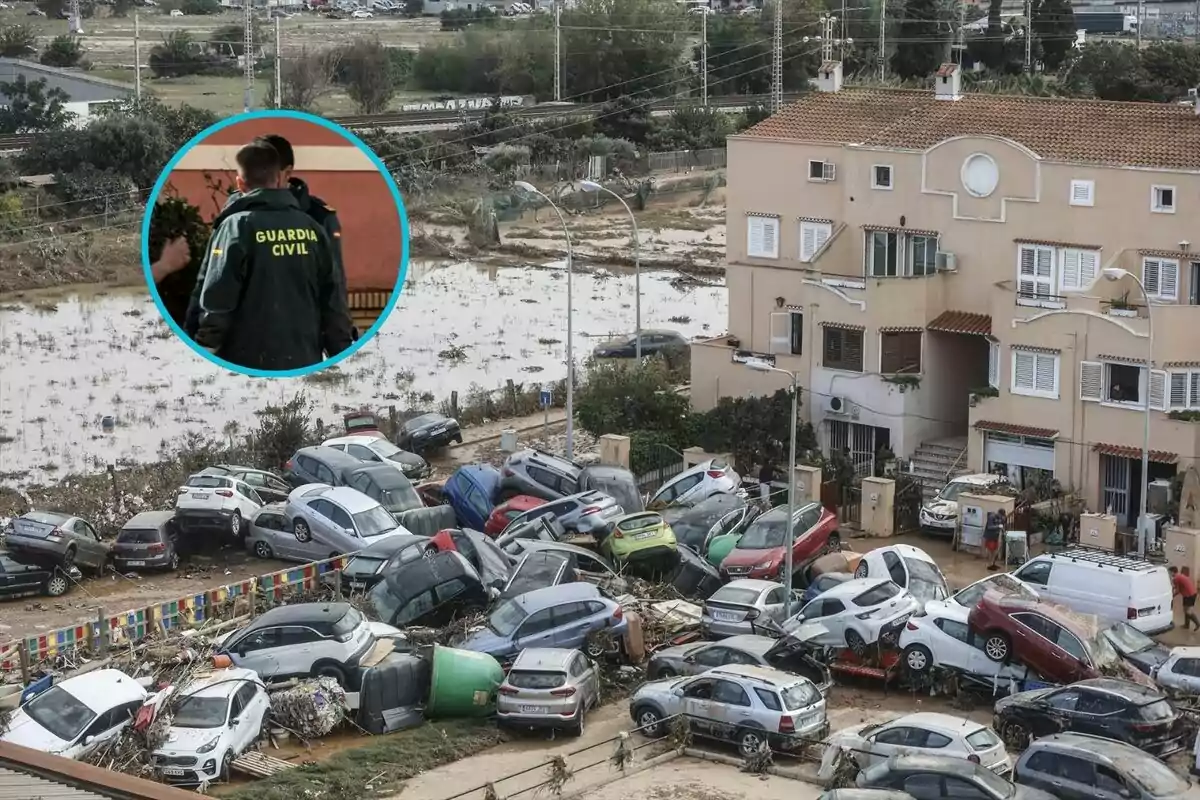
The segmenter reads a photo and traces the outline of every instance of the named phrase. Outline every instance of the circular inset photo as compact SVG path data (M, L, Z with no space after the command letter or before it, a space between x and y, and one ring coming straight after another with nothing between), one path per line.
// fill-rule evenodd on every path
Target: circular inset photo
M408 221L398 188L383 162L351 132L325 119L300 112L278 110L246 113L221 121L197 135L171 159L153 188L142 227L142 260L154 304L173 331L197 353L230 370L258 377L290 377L308 375L350 356L377 332L399 299L408 265Z

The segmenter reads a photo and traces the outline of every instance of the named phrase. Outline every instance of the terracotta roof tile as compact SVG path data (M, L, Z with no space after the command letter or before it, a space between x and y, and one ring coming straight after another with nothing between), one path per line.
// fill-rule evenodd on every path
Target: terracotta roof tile
M976 422L974 428L985 431L1037 438L1049 439L1057 437L1059 432L1056 430L1001 422L980 420Z
M1200 169L1200 119L1191 107L1182 105L966 93L956 103L939 102L931 91L848 87L836 92L811 92L735 138L764 138L924 150L952 136L991 135L1012 139L1045 159L1069 162L1159 168Z
M991 317L987 315L952 310L944 312L926 326L928 330L952 333L970 334L987 336L991 335L992 322Z
M1103 455L1119 457L1140 459L1143 455L1140 447L1127 446L1105 443L1096 443L1093 449ZM1150 450L1149 455L1149 460L1157 463L1170 464L1176 464L1179 458L1178 454L1165 451L1158 451Z

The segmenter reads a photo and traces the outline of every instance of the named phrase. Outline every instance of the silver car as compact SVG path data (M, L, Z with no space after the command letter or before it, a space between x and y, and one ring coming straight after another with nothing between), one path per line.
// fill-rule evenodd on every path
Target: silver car
M704 634L715 638L757 633L760 625L769 621L780 625L785 619L786 589L781 583L758 579L737 579L723 586L703 603L701 627ZM799 608L799 602L794 598L792 607Z
M250 521L248 531L245 541L246 550L263 559L278 559L288 561L307 563L324 559L331 553L322 541L300 542L297 538L285 510L285 504L281 502L265 505Z
M655 492L646 504L646 508L660 508L670 506L691 506L716 494L736 493L740 490L742 479L726 461L714 458L688 469L671 479Z
M307 484L294 490L289 496L284 512L296 539L302 545L316 545L321 558L332 557L357 551L388 536L408 533L382 505L358 491L347 487L335 487L324 484Z
M600 688L599 672L595 664L578 650L553 648L531 648L523 651L517 656L498 692L497 705L498 723L503 726L552 729L565 729L577 736L583 735L586 712L599 704Z
M740 664L757 665L767 667L772 666L767 656L780 642L775 638L759 635L740 635L727 638L717 642L699 641L662 649L655 651L648 663L646 673L649 678L655 680L679 676L697 675L714 668Z
M825 701L819 689L808 679L774 669L757 666L733 665L710 670L698 676L647 682L637 689L630 701L630 712L634 722L647 737L660 737L667 733L667 718L683 714L688 720L692 734L736 743L743 755L754 755L765 744L778 751L797 751L808 741L824 739L829 729Z
M600 492L592 490L573 494L544 504L529 510L514 518L505 528L498 539L525 522L549 514L553 515L557 521L566 531L584 535L606 535L611 529L616 520L625 514L623 507L613 498Z

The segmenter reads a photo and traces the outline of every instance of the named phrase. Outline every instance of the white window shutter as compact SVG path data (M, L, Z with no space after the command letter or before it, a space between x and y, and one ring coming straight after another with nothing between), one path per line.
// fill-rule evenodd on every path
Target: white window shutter
M822 248L831 236L832 232L832 225L828 224L815 224L813 227L815 240L814 255Z
M1190 386L1189 393L1189 407L1196 409L1200 409L1200 371L1194 371L1189 373L1189 382Z
M1063 249L1062 254L1061 277L1061 290L1066 291L1078 291L1082 288L1081 283L1081 251L1074 249Z
M1104 365L1099 362L1081 361L1080 366L1079 395L1081 401L1100 402L1103 398L1103 387Z
M1036 354L1035 363L1035 389L1039 392L1057 394L1058 372L1058 355Z
M763 219L759 217L747 217L747 256L757 256L761 254L762 250L762 225Z
M1037 247L1037 263L1038 295L1048 296L1052 294L1055 250L1047 247Z
M988 367L989 385L994 388L999 388L1000 363L1000 352L999 343L992 341L989 345L989 362Z
M1166 411L1166 387L1168 376L1165 371L1157 370L1151 370L1149 378L1149 404L1152 409L1162 411Z
M1148 259L1143 259L1143 284L1147 294L1153 296L1158 296L1160 289L1160 268L1161 262L1156 259Z
M836 178L836 165L831 162L825 162L823 165L823 179L826 181L834 181Z
M1070 204L1077 206L1094 206L1094 182L1090 180L1071 180L1071 195Z
M791 312L773 312L770 316L770 346L769 353L774 354L785 354L790 353L791 335Z
M1169 393L1169 405L1171 409L1186 409L1188 405L1188 385L1189 373L1185 372L1173 372L1170 374Z
M1100 263L1101 253L1098 251L1083 250L1078 252L1080 260L1079 273L1079 286L1080 290L1085 290L1091 287L1097 279L1100 273Z
M810 262L816 250L816 232L814 226L809 223L801 223L801 245L800 260L803 262Z
M1172 300L1176 300L1178 296L1178 282L1179 262L1170 260L1162 260L1160 263L1160 279L1159 296L1164 299Z
M1030 391L1035 388L1035 354L1029 352L1013 351L1013 376L1012 383L1014 389Z
M1031 246L1020 246L1019 251L1019 271L1018 292L1025 295L1032 295L1036 293L1036 249Z

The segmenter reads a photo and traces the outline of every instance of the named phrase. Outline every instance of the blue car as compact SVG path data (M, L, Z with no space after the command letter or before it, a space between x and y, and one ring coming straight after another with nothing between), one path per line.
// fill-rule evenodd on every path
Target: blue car
M854 575L850 573L827 573L817 577L804 591L802 603L807 604L820 595L836 586L853 579Z
M628 623L619 604L603 595L595 585L587 582L574 582L530 591L499 603L488 617L485 627L466 636L457 647L491 655L503 664L511 661L521 651L530 648L550 648L583 649L591 658L599 658L612 649L612 644L623 639ZM611 634L613 642L600 641L590 635L604 629Z
M443 494L455 512L460 527L481 531L485 529L487 520L495 505L494 499L497 495L501 479L501 472L490 466L473 465L459 467L444 484Z

